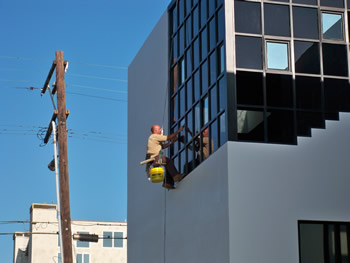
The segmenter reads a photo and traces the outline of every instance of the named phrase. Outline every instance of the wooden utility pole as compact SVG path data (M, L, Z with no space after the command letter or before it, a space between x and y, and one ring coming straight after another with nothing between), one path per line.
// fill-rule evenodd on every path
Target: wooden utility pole
M68 164L67 136L66 119L66 110L65 87L65 83L64 76L65 72L64 68L63 51L56 51L56 85L57 89L58 129L58 137L59 159L59 167L60 189L60 199L61 223L63 248L63 257L64 263L73 263L72 248L72 235L71 228L70 205L69 183Z

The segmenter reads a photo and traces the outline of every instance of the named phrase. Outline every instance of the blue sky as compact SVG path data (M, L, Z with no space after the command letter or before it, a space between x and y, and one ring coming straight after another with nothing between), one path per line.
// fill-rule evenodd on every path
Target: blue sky
M53 107L48 93L41 97L40 92L55 57L55 51L60 50L64 52L64 59L70 62L65 79L66 85L66 106L70 113L67 123L70 188L71 218L78 220L90 220L123 221L127 219L127 144L127 68L149 34L171 1L163 0L144 1L138 0L119 1L115 0L81 1L14 0L10 1L0 0L0 31L1 41L0 48L0 169L1 182L0 201L0 233L30 230L28 224L3 224L2 221L29 220L29 209L32 203L56 203L55 174L47 169L47 165L53 157L52 139L45 147L40 147L41 142L37 137L48 124L53 112ZM0 262L11 262L13 255L13 241L11 235L0 235ZM55 74L50 83L55 80Z

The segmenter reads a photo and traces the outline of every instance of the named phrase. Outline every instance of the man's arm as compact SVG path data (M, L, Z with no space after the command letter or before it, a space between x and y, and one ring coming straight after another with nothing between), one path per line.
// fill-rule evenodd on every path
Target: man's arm
M167 136L167 140L173 140L184 128L184 126L181 126L179 129L179 130L172 134Z
M172 145L176 140L177 142L177 137L174 138L167 143L162 144L162 149L168 148L171 144Z

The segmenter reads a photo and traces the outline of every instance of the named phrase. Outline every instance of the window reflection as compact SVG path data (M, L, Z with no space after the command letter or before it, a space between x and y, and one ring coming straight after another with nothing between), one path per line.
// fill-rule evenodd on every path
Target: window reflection
M219 50L218 58L219 62L218 64L219 68L218 72L219 72L220 75L223 71L224 73L225 67L225 58L224 60L225 56L224 46L225 45L221 44L218 50Z
M207 30L205 27L204 29L201 33L201 60L205 59L207 55L207 49L208 51L207 42Z
M180 100L179 104L180 116L179 114L180 119L183 115L184 117L185 109L185 88L183 88L185 87L181 88L179 98L179 102Z
M220 8L218 12L218 23L217 27L218 37L218 42L222 41L224 39L225 33L225 28L224 13L224 9L222 8Z
M186 78L190 77L190 76L192 72L192 52L191 54L192 49L190 48L189 48L186 53Z
M192 111L191 111L187 114L186 123L186 133L187 141L190 141L192 139L193 135L193 124Z
M219 132L220 130L219 135L220 133L219 139L220 145L218 146L222 146L227 140L226 123L226 118L225 111L224 113L220 115L219 122Z
M270 69L285 70L289 70L289 63L288 48L288 44L286 43L272 42L266 42L267 58L267 68Z
M293 7L293 21L294 33L294 37L299 38L304 38L319 39L318 20L318 9L314 8Z
M314 42L312 42L294 41L295 64L295 68L296 72L301 73L321 74L320 73L320 57L319 44Z
M335 7L344 8L344 0L320 0L320 5L323 6Z
M209 23L209 51L210 51L214 48L216 47L216 28L215 17L211 19Z
M171 73L172 77L173 85L172 94L174 94L176 92L177 88L177 63L172 70L172 75Z
M270 4L264 4L264 18L265 34L269 35L282 36L290 36L289 11L289 6L284 5Z
M322 111L322 95L321 80L320 78L308 77L297 76L296 79L295 83L296 89L296 107L299 109L307 109L317 111Z
M261 10L260 3L256 3L243 1L235 1L235 28L237 32L246 33L250 33L261 34Z
M179 56L183 55L184 51L184 26L182 26L179 31Z
M194 65L194 69L196 69L199 65L200 58L199 57L200 52L199 47L199 38L197 38L194 42L193 47L193 51Z
M202 65L201 68L201 82L202 94L205 94L208 88L208 64L206 60Z
M200 95L200 81L199 83L200 77L199 70L197 70L194 75L193 81L194 93L194 101L197 101L199 99Z
M200 106L198 102L194 107L194 134L198 133L200 129Z
M209 137L210 145L209 143L210 154L211 154L217 150L218 146L218 136L217 125L217 121L214 121L210 126Z
M181 59L179 63L180 65L180 74L179 85L183 85L181 84L184 83L185 79L185 63L184 59Z
M293 80L291 75L271 74L267 74L266 77L266 89L267 105L270 106L280 107L284 107L288 108L293 106Z
M209 120L209 106L208 97L205 97L202 102L202 112L203 120L203 124L202 126L206 124Z
M172 112L172 122L175 123L177 121L178 117L178 106L177 95L175 95L172 100L172 104L171 102L172 108L171 106Z
M199 22L198 24L199 19L198 14L198 6L194 9L193 14L193 35L194 37L198 34L199 26Z
M201 0L200 5L200 11L201 23L201 27L202 27L206 24L207 20L207 0ZM209 0L211 1L213 0Z
M264 141L264 113L263 109L254 109L238 107L240 108L237 111L237 125L238 139L241 140L260 141Z
M264 101L263 82L263 78L262 73L253 72L237 71L236 78L237 104L256 105L263 105Z
M186 110L190 109L192 105L193 101L192 88L192 81L191 79L187 82L186 89L187 102L187 106Z
M305 4L312 5L317 5L317 0L293 0L293 3Z
M185 24L186 26L186 32L185 39L186 47L190 44L192 37L192 28L191 17L190 17L188 18L187 19Z
M217 114L217 90L216 86L215 86L211 88L210 93L210 118L211 120L215 118Z
M219 110L221 111L225 109L226 109L227 94L225 78L221 78L219 81Z
M236 61L237 67L241 68L258 69L262 69L262 42L261 38L254 37L236 36Z
M346 46L344 45L330 44L324 43L322 44L323 60L323 65L324 73L325 75L344 76L348 76L348 67Z
M177 61L178 53L178 47L177 38L177 34L176 34L173 39L172 46L172 53L173 63Z
M210 17L214 14L215 10L215 8L216 0L210 0L208 1L209 7L209 17Z
M215 84L217 74L216 70L217 68L216 57L216 53L215 51L210 55L209 59L210 65L209 73L210 71L209 75L209 79L210 83L211 86L214 82Z
M322 30L323 38L326 39L343 40L343 22L342 15L340 14L322 13Z
M267 133L268 142L276 143L289 144L296 144L295 127L294 115L294 111L284 110L278 110L268 109L267 112L268 135Z

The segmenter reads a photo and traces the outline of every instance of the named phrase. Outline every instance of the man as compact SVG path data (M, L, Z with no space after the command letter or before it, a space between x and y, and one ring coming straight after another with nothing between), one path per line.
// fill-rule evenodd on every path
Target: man
M159 125L153 125L151 129L152 134L149 136L148 141L147 148L147 152L146 159L152 158L156 158L154 162L159 162L159 152L163 149L168 147L177 140L177 135L182 131L184 127L180 127L178 131L168 136L162 135L162 130ZM166 169L166 173L165 180L162 186L168 189L175 189L174 182L180 181L184 176L184 174L180 174L176 168L172 160L162 155L162 160L161 160L164 165ZM166 142L169 141L167 144L162 144Z
M210 140L209 142L209 130L207 127L202 133L202 146L203 160L204 160L209 157L210 152L209 145L210 143L211 145L211 149L213 152L214 146L213 140ZM199 164L201 160L200 155L201 157L201 151L199 147L199 137L198 139L198 146L197 157L196 161L198 165Z

